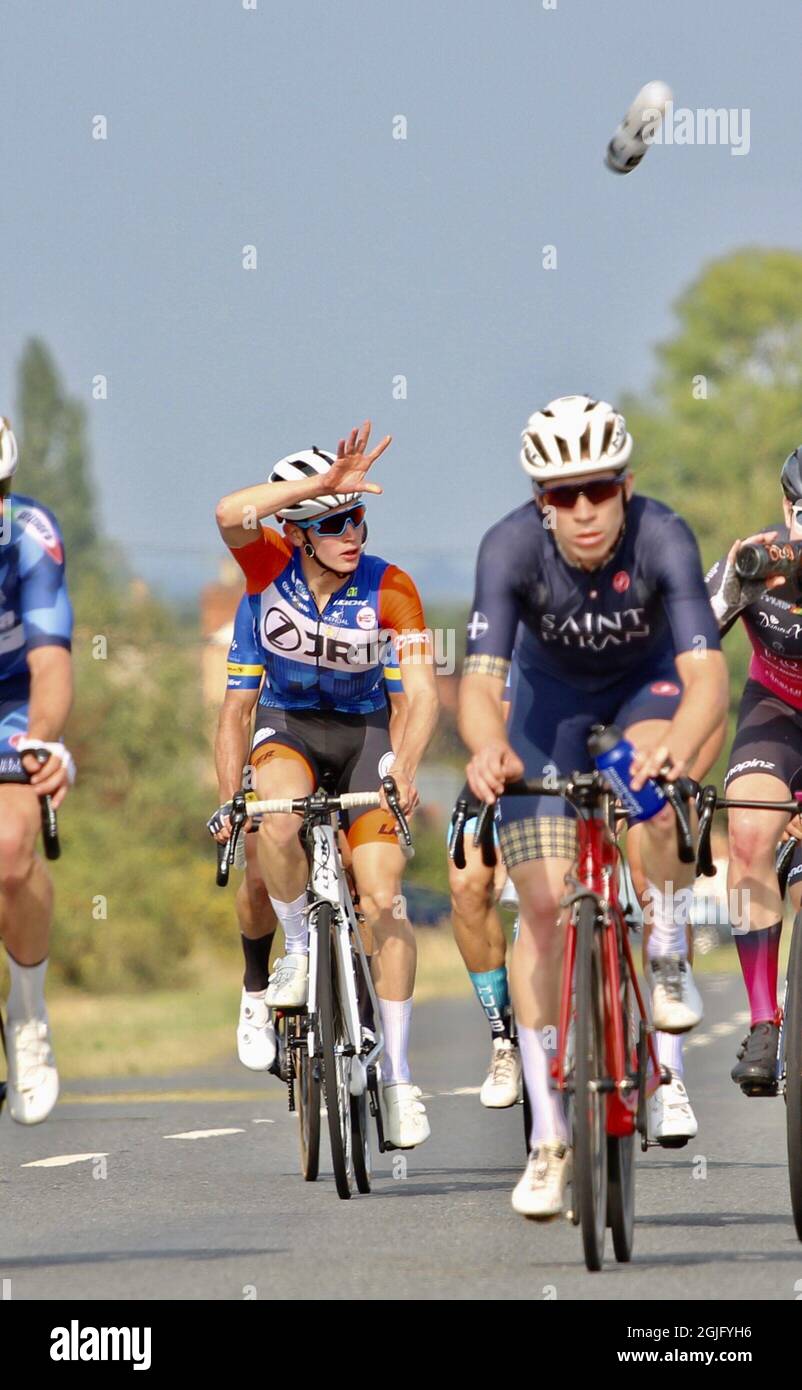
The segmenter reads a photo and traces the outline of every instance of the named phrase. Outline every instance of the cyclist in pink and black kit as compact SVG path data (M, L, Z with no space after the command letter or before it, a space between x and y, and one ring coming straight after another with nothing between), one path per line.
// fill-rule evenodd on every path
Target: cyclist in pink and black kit
M757 540L802 541L802 447L789 456L782 469L784 523L734 544L725 558L717 562L705 579L722 636L742 617L753 651L724 786L729 793L736 782L738 799L783 800L802 790L802 588L798 580L779 577L742 581L735 571L735 560L742 545ZM733 933L750 1004L751 1028L730 1075L750 1095L775 1091L779 1020L777 982L782 910L775 864L776 843L788 827L788 813L734 809L729 814L729 899L739 904L740 931ZM802 855L798 849L788 881L802 876Z

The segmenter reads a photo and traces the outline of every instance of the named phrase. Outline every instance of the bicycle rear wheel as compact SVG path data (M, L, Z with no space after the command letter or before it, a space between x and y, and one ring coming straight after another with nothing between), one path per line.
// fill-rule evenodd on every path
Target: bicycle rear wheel
M600 949L596 924L596 903L585 897L579 904L576 929L575 1008L574 1178L574 1193L579 1212L586 1266L591 1272L600 1270L603 1262L606 1227L607 1169L606 1101L604 1093L594 1088L604 1077L604 1022Z
M802 911L794 919L787 972L787 987L783 1034L784 1042L786 1115L788 1164L792 1208L797 1236L802 1241Z
M322 1061L322 1081L327 1113L331 1153L337 1192L342 1200L350 1199L354 1180L352 1157L351 1103L348 1066L342 1048L346 1041L342 1027L335 980L335 967L332 946L332 907L325 902L317 910L317 1012Z
M293 1072L294 1100L299 1120L299 1136L302 1174L305 1180L311 1182L316 1180L319 1171L320 1127L321 1095L319 1058L309 1056L307 1041L308 1024L300 1015L292 1020L287 1036L288 1046L292 1038L298 1040L291 1053Z

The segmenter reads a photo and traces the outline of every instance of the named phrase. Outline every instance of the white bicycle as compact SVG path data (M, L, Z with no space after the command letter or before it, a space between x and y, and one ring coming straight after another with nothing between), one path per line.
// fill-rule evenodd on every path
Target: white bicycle
M301 835L310 861L306 912L309 929L309 998L300 1010L276 1010L275 1019L279 1047L278 1070L288 1086L290 1108L299 1114L302 1172L308 1182L318 1178L321 1096L325 1102L336 1189L341 1199L349 1199L354 1189L367 1194L372 1187L368 1108L375 1122L380 1152L395 1147L385 1140L379 1095L379 1061L384 1045L379 1008L359 928L361 915L356 908L339 850L337 814L356 808L378 808L379 793L349 793L334 797L321 788L312 795L296 799L247 800L241 791L232 800L230 840L218 849L217 883L225 885L246 817L253 821L269 814L296 814L302 817ZM388 776L381 783L397 824L402 848L411 848L410 830L399 804L394 780ZM360 1020L359 996L371 1000L376 1031L365 1028Z

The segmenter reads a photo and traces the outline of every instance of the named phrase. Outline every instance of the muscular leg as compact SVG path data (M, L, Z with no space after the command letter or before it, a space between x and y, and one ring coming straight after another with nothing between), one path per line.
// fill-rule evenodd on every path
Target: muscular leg
M268 986L270 952L277 923L277 919L259 868L256 835L246 835L245 841L246 869L236 896L236 910L245 960L244 988L251 994L262 994Z
M506 942L499 914L495 904L495 887L498 870L484 864L481 850L472 845L466 835L465 853L466 865L461 871L449 860L449 878L454 936L478 998L486 1014L494 1037L509 1036L509 998L506 967Z
M782 916L782 906L774 863L775 846L788 822L787 813L735 808L729 814L729 857L728 893L730 902L736 905L740 925L734 936L749 999L752 1025L774 1020L777 1013L776 981ZM781 800L790 798L790 789L781 779L765 774L750 774L736 778L730 785L731 794L741 799Z
M36 838L40 825L39 799L29 786L7 784L0 786L0 932L10 957L23 966L36 965L47 956L53 898L52 884L43 862L35 850Z
M550 1063L556 1049L565 928L558 904L565 891L564 878L572 862L567 859L541 859L528 861L510 869L519 897L520 928L511 956L510 976L525 1079L532 1109L531 1148L547 1140L568 1139L562 1099L550 1086Z

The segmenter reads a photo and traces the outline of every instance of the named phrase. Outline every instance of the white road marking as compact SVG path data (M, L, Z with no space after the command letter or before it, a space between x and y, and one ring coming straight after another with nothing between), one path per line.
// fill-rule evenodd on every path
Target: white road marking
M738 1030L738 1025L734 1022L722 1022L712 1025L711 1030L711 1034L715 1037L720 1037L727 1036Z
M741 1025L751 1022L751 1015L748 1009L737 1013L733 1016L736 1024Z
M94 1159L109 1156L108 1153L94 1153L89 1153L62 1155L55 1156L22 1164L21 1167L56 1167L94 1160Z
M686 1050L695 1047L702 1047L709 1044L714 1040L711 1036L704 1034L694 1034L685 1045Z
M251 1119L253 1124L272 1124L276 1122L272 1119L260 1118Z
M205 1138L226 1136L246 1132L240 1128L222 1128L216 1129L190 1131L163 1136L164 1139L178 1139L195 1140Z
M466 1086L439 1093L439 1094L449 1096L474 1095L480 1094L481 1086Z

